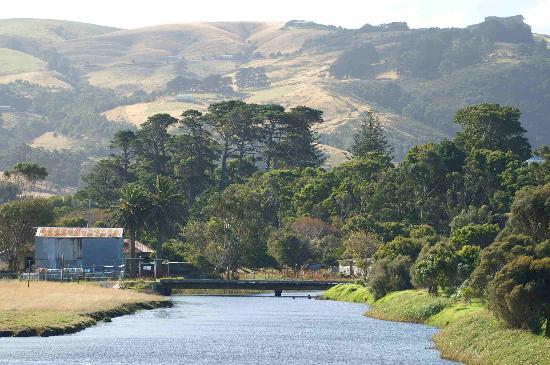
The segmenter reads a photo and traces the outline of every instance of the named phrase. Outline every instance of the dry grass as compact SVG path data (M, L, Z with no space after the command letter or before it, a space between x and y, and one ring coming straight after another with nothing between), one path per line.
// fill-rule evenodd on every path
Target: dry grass
M0 336L58 334L73 332L94 324L98 318L128 313L147 305L166 301L164 297L130 291L115 289L102 288L95 284L85 284L38 282L32 282L29 289L26 282L12 281L0 282Z
M125 304L158 300L163 300L163 297L116 289L104 288L94 284L57 283L47 282L32 282L29 289L26 282L12 281L6 282L0 282L0 311L36 311L47 310L83 314L115 308Z
M50 151L57 150L72 150L78 143L70 138L54 132L47 132L42 135L34 139L31 144L31 147L38 148L43 148Z

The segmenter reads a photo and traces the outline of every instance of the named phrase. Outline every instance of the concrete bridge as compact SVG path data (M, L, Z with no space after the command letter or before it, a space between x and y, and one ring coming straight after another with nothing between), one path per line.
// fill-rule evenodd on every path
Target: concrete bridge
M304 280L229 280L207 279L162 279L155 283L153 289L158 293L164 295L171 295L172 289L231 289L254 290L273 290L276 296L281 296L283 290L298 291L325 290L345 282L339 281L326 281Z

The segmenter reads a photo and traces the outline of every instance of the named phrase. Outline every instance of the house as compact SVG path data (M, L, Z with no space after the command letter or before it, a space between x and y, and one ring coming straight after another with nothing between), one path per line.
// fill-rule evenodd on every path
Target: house
M38 227L35 237L35 265L37 268L52 269L60 269L63 261L63 266L67 268L77 268L90 269L103 266L115 267L119 267L124 264L124 251L123 228L83 228L61 227Z
M346 276L363 276L365 275L365 271L354 264L353 260L341 260L340 262L339 260L339 265L338 272L343 275Z

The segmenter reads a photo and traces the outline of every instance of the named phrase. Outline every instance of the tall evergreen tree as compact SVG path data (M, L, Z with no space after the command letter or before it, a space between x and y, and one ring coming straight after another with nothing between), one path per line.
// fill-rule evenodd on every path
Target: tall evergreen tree
M188 110L183 113L179 123L179 130L182 132L172 137L168 147L176 178L180 181L187 197L191 202L200 194L207 189L213 184L216 162L219 157L219 144L214 139L211 132L207 128L204 116L201 112L194 110Z
M122 130L115 133L112 140L111 139L110 147L113 152L113 156L119 161L121 166L124 179L129 182L131 174L130 171L130 166L133 162L135 155L135 151L134 151L136 139L136 135L133 131L129 130Z
M382 127L379 119L373 111L368 111L362 119L360 127L354 136L354 142L350 151L355 158L360 158L365 157L370 153L386 154L391 156L393 149L387 140L386 134Z

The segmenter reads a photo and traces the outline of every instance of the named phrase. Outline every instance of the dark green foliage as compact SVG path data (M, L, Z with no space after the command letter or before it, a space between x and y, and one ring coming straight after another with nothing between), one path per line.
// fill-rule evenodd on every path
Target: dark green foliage
M512 232L526 234L530 236L537 241L541 241L550 238L550 184L545 185L519 191L512 206L509 225Z
M0 204L3 204L16 199L22 192L21 188L16 184L8 181L0 181Z
M544 323L546 323L546 336L550 336L550 257L537 260L530 257L522 256L508 263L498 272L488 288L490 307L512 327L529 329L536 333L540 333Z
M418 256L423 246L423 242L417 239L413 238L408 238L399 236L392 240L392 241L381 246L375 255L375 259L380 259L384 258L392 260L399 256L405 256L410 257L412 262L414 262Z
M18 163L10 169L4 172L4 176L9 178L12 176L19 176L23 178L29 182L33 185L38 181L45 180L48 175L47 169L35 163L27 162Z
M403 256L399 255L394 258L383 258L376 261L372 266L369 273L368 280L369 285L372 289L375 297L375 300L385 296L388 292L410 289L411 287L410 269L413 262L409 256Z
M455 247L446 241L441 241L434 246L425 248L414 265L411 269L412 283L419 288L426 288L431 293L437 293L439 287L446 290L454 288L454 283L457 267L457 255Z
M516 15L518 16L504 17L499 17L491 16L485 18L484 22L470 27L474 32L495 42L522 43L533 43L533 38L530 26L524 23L523 15Z
M65 218L63 219L59 222L59 226L66 227L87 227L88 222L85 218L79 217L73 217L69 218Z
M530 146L524 135L526 131L521 125L520 120L520 111L516 108L484 103L479 105L469 106L461 109L456 113L454 121L464 129L456 134L456 140L457 144L467 150L477 149L500 150L506 152L510 151L519 158L524 160L530 157L531 151Z
M280 265L289 267L293 269L299 269L306 262L309 256L308 248L307 244L294 233L285 231L280 231L268 240L268 253L275 258Z
M233 94L232 81L231 77L225 77L218 74L207 75L203 80L185 77L180 75L169 81L166 85L166 91L170 93L187 92L214 92L224 94Z
M236 75L236 82L237 86L241 89L246 88L261 88L266 87L270 85L269 79L267 76L263 67L249 67L247 68L238 68Z
M464 209L458 214L454 217L450 223L451 233L459 229L468 225L475 224L473 225L481 224L492 223L493 217L488 207L484 205L478 208L474 206L470 206L466 209Z
M380 60L379 56L374 46L369 43L365 43L365 44L347 51L340 55L333 65L331 65L330 71L333 76L340 79L353 78L366 79L374 75L375 69L372 65L376 63Z
M10 270L16 271L21 267L23 256L27 249L29 244L31 244L35 234L35 227L51 224L54 218L53 208L47 200L39 198L24 198L0 205L0 258L8 264Z
M472 274L471 279L471 286L477 296L484 296L488 284L493 278L496 273L508 262L510 262L516 258L525 255L529 256L533 255L535 243L530 237L523 235L511 235L496 241L482 252L479 264Z
M473 224L467 225L454 231L450 237L451 242L459 247L467 245L477 246L481 248L485 248L491 244L501 229L497 224L492 224L486 223L484 224Z
M368 156L369 153L375 153L383 155L391 155L393 151L387 140L387 138L380 121L373 111L369 111L363 118L358 130L354 136L354 142L351 148L351 152L355 158L362 158Z

